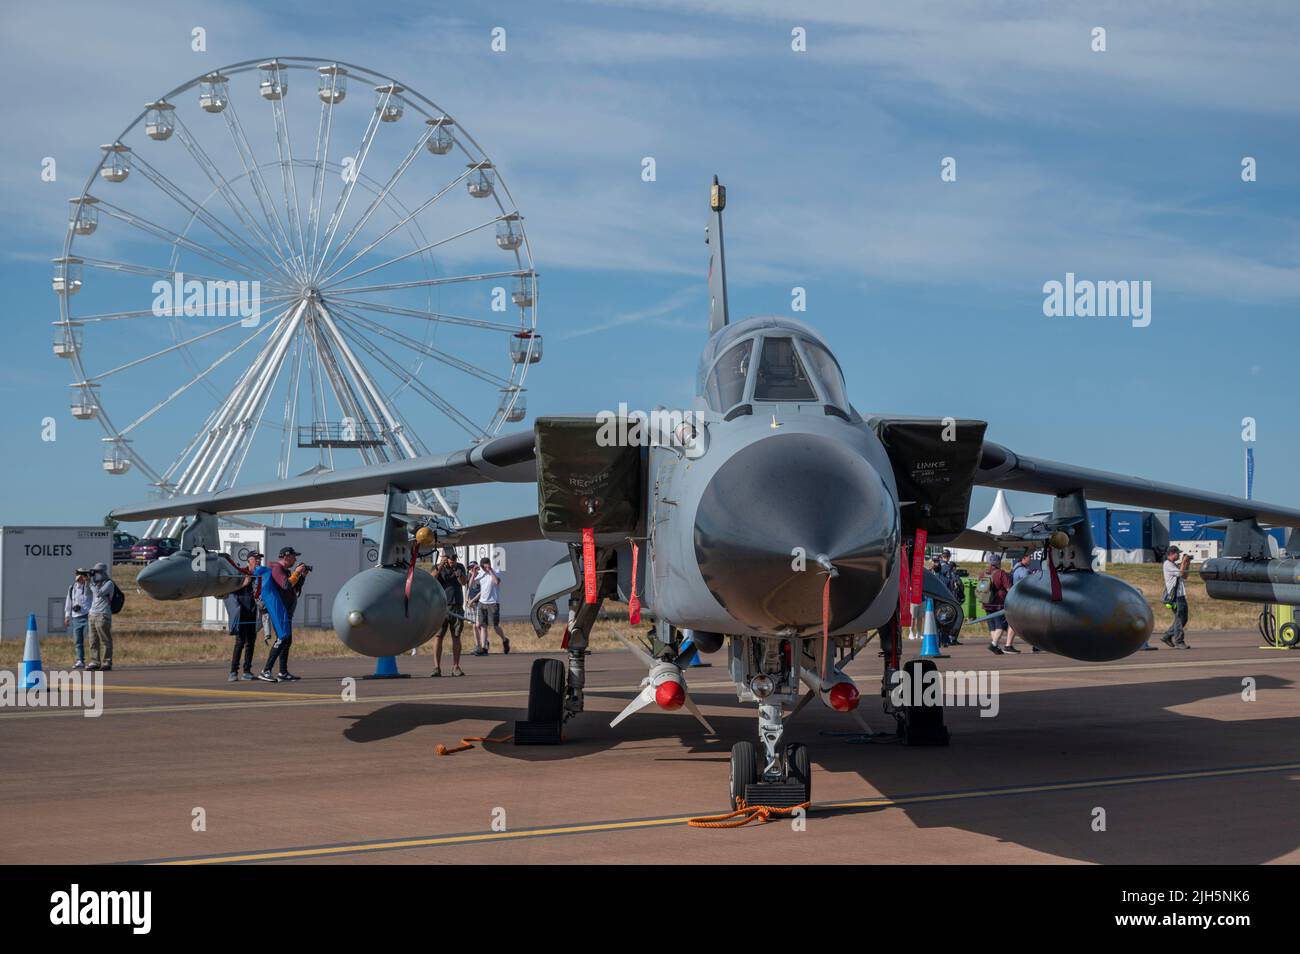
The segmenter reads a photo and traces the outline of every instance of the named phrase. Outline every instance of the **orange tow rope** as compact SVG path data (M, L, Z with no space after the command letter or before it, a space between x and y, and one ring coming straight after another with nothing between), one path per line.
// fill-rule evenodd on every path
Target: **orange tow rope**
M756 820L763 824L780 817L787 817L800 810L807 810L812 802L805 802L799 805L786 808L760 805L747 806L743 797L737 797L737 810L725 814L690 818L687 823L690 827L708 829L727 829L740 827Z
M496 738L490 737L465 737L460 740L460 745L453 747L448 747L442 744L438 744L435 749L436 755L443 756L475 748L474 743L494 743L498 744L512 741L514 735Z

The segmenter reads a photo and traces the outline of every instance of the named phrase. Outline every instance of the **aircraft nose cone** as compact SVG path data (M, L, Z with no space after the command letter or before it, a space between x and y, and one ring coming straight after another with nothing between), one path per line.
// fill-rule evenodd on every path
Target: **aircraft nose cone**
M801 636L821 632L824 574L816 559L825 554L839 571L831 586L831 630L845 626L867 609L888 581L899 544L897 510L878 472L857 451L839 441L819 435L792 433L767 437L740 450L719 469L705 489L696 514L694 536L696 558L708 589L733 618L757 630L774 633L792 630ZM796 569L802 552L803 570Z

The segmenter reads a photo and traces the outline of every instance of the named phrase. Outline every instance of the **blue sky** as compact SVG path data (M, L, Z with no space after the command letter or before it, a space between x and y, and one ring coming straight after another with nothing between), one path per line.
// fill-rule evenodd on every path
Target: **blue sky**
M68 416L68 366L51 355L49 259L60 252L68 205L108 141L151 99L192 76L231 62L276 55L309 55L361 64L402 79L452 112L496 163L526 221L541 285L539 320L547 355L527 378L530 415L687 404L705 331L707 182L716 171L728 186L727 240L732 314L789 313L793 286L807 289L807 319L823 332L842 363L858 409L987 419L989 437L1020 452L1236 494L1242 491L1242 417L1258 421L1256 497L1299 506L1300 432L1293 420L1300 289L1300 62L1295 55L1300 12L1290 3L1210 5L1099 3L813 3L669 2L621 3L386 4L256 3L57 3L5 8L0 43L13 81L0 109L9 137L0 182L8 223L0 234L0 272L9 306L0 387L6 467L0 523L97 523L111 507L145 497L141 477L103 475L98 425ZM1042 285L1070 272L1084 279L1151 281L1153 321L1044 317ZM471 521L510 515L529 507L530 491L516 487L465 491L461 513ZM460 436L408 394L403 408L432 448L462 447ZM44 156L59 160L59 181L40 181ZM207 30L208 52L190 51L192 27ZM1241 182L1242 157L1255 157L1259 181ZM957 159L957 182L940 181L942 157ZM41 441L41 418L57 418L58 440ZM1107 52L1091 52L1091 29L1106 28ZM492 28L506 29L507 51L490 50ZM177 423L159 437L182 444L191 436ZM791 50L792 28L806 29L807 52ZM641 181L644 156L655 157L657 181ZM992 494L977 490L971 516L981 516ZM1043 502L1014 494L1017 512Z

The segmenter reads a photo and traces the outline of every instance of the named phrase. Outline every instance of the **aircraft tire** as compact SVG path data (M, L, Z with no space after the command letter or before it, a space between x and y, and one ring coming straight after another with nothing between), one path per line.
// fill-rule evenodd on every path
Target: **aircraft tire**
M1276 645L1288 648L1293 648L1300 644L1300 629L1295 622L1289 621L1282 624L1276 631Z
M804 790L803 801L811 801L812 782L810 760L806 746L801 743L790 743L785 750L785 762L788 780L802 785Z
M743 798L748 785L755 784L758 780L758 763L756 747L751 741L741 741L734 744L731 750L730 769L730 781L731 809L736 807L738 798Z
M537 723L560 724L563 718L566 672L564 662L556 659L539 659L532 662L528 699L528 721Z

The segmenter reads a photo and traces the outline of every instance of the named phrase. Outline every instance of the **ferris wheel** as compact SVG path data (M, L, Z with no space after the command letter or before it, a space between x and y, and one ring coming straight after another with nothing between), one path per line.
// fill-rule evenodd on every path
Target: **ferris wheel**
M52 350L72 367L71 414L104 429L103 469L110 474L143 473L158 496L192 493L428 454L428 445L459 446L481 442L526 416L524 378L543 353L537 326L537 278L522 217L496 167L458 120L395 78L350 64L301 57L241 62L197 77L154 100L115 138L102 146L99 161L71 206L62 254L54 260L52 285L60 303ZM437 490L416 494L419 503L454 520L455 498ZM159 521L147 533L172 535L176 521Z

